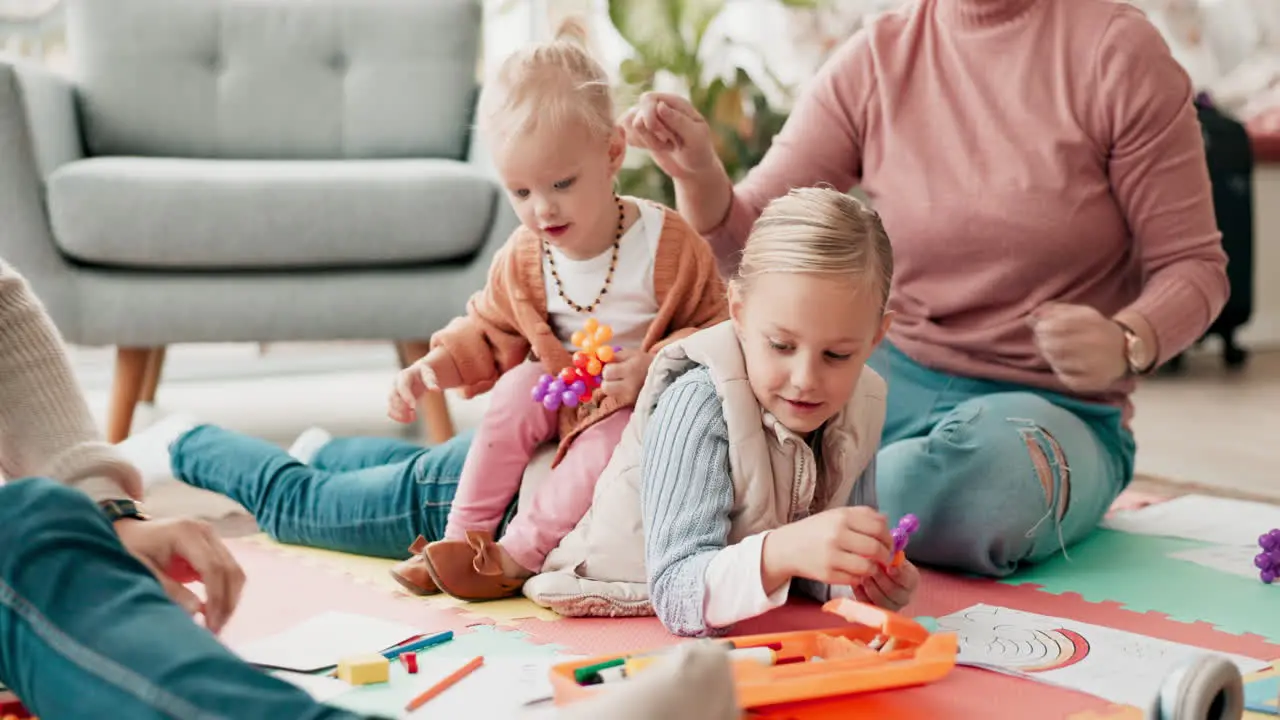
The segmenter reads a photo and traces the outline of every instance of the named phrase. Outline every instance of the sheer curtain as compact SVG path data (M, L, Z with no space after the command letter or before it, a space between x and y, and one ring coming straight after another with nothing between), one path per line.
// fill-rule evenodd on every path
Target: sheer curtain
M483 72L497 64L502 58L516 49L536 39L546 31L547 3L557 0L483 0L483 30L481 68Z

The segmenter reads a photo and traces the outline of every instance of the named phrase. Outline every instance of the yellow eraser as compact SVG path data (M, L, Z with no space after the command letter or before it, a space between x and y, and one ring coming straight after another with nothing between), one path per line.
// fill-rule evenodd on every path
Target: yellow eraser
M389 682L389 660L382 655L372 653L345 658L338 663L337 672L338 678L352 685L362 685L385 682Z

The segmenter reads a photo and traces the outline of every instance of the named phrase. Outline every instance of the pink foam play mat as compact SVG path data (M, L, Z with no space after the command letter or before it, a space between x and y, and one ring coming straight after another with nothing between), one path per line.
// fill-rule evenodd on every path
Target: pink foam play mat
M403 622L426 631L454 630L455 634L486 633L504 640L493 647L535 646L564 654L589 655L637 650L678 642L653 619L564 619L523 599L467 604L444 597L422 598L406 595L387 573L391 562L277 544L260 535L228 541L249 577L241 608L224 635L230 643L255 639L280 631L282 616L294 621L338 609ZM936 618L980 603L1074 620L1267 661L1280 658L1280 628L1274 632L1241 632L1205 622L1188 622L1148 608L1129 609L1138 603L1119 592L1115 598L1065 591L1049 582L997 582L926 571L922 588L903 615ZM1130 718L1142 720L1136 707L1115 705L1087 694L973 668L959 667L940 682L921 687L863 695L851 702L846 699L826 713L816 705L802 717L843 717L852 711L866 718L970 718L1022 720L1029 718ZM794 601L782 609L740 625L737 635L832 626L839 621L810 602Z

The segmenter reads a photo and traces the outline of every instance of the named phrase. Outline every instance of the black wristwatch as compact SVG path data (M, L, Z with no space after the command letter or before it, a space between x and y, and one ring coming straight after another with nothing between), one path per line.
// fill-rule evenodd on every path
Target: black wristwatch
M149 516L143 512L139 504L129 499L112 499L100 501L97 505L112 523L123 519L150 520Z

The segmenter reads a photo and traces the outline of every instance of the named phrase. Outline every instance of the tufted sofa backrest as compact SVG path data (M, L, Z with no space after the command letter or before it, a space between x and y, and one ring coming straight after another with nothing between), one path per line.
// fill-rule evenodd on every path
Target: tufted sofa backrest
M480 0L70 0L67 10L68 43L88 154L261 159L331 159L417 157L464 158L477 85L476 73L481 32Z

